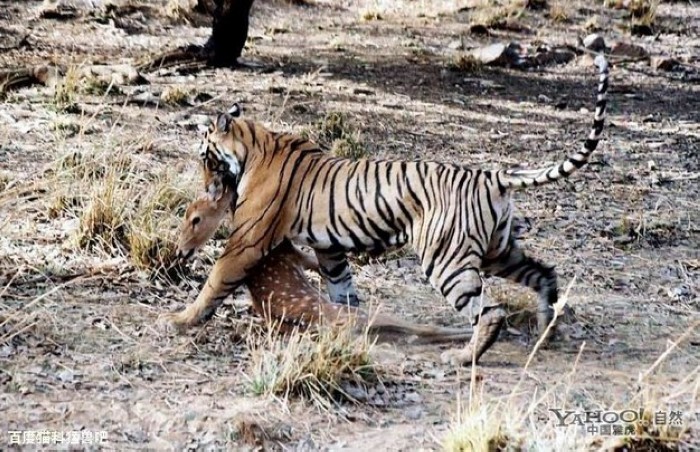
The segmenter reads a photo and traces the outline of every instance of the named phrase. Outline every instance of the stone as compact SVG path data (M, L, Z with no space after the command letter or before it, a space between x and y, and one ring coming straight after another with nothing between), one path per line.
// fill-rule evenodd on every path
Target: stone
M583 43L584 47L590 50L597 52L604 51L606 47L604 39L602 36L596 33L594 33L587 36L583 39Z
M650 59L650 65L653 69L658 70L667 71L671 71L677 67L681 63L675 59L670 57L660 56L655 56Z
M646 49L639 45L622 42L617 42L611 47L610 55L615 56L631 58L637 59L644 59L649 57L649 53Z
M448 44L448 48L452 50L462 50L465 48L461 39L460 39L452 41Z
M539 53L533 57L531 63L535 66L545 66L553 64L565 64L575 59L576 55L573 51L567 50L562 50L559 49L555 50L549 50Z
M520 64L519 48L520 46L516 43L511 43L507 45L502 43L498 43L478 48L471 51L471 56L485 65L504 66Z

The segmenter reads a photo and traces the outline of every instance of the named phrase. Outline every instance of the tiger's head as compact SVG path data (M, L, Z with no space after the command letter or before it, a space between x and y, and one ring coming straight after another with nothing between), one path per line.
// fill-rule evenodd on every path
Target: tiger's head
M198 250L213 236L227 212L233 198L234 193L220 181L213 180L209 190L194 201L188 207L181 225L177 245L176 254L179 259L185 260L190 258Z
M248 158L249 148L245 144L251 134L250 124L241 118L242 110L239 103L235 103L227 112L217 115L216 119L203 128L204 136L199 152L201 158L204 180L208 191L213 179L221 178L225 185L235 190L244 170L244 165Z

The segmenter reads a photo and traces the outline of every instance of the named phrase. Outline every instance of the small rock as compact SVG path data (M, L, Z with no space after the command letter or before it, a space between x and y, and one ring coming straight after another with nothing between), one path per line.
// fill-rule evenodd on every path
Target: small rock
M674 288L668 289L667 293L668 297L674 301L685 301L690 299L691 292L689 286L684 284Z
M659 56L650 58L650 66L656 70L671 71L677 67L680 64L678 60L668 57Z
M475 49L471 51L471 56L486 65L502 66L515 65L520 62L519 49L520 46L516 43L511 43L507 45L501 43L498 43Z
M602 36L596 33L594 33L589 35L583 39L583 43L584 47L590 50L597 52L605 50L606 47L604 39Z
M610 52L611 56L619 56L631 58L638 58L642 59L650 57L648 51L639 45L622 42L618 42L613 45Z
M359 402L363 402L368 400L369 398L368 392L364 388L348 384L342 387L343 391L351 398Z
M461 39L458 40L456 40L449 43L447 47L450 49L455 50L462 50L465 48Z
M490 34L488 29L489 28L482 24L475 24L470 27L470 32L471 34L480 35L488 35Z
M373 90L365 88L354 88L353 90L353 94L358 95L366 95L368 96L375 95L375 93Z
M405 417L408 419L412 420L416 420L420 419L423 415L424 414L424 410L419 406L413 406L404 410Z
M489 80L479 80L478 82L481 88L487 88L497 90L504 90L506 86L502 85L501 85Z
M8 345L3 345L5 346L0 347L0 358L7 358L13 355L15 351L14 349L15 348Z
M658 169L657 165L656 164L653 160L649 160L647 163L647 168L648 166L649 171L654 171Z
M386 404L386 403L381 397L377 396L369 403L374 406L379 406L379 407L387 405Z
M539 94L537 100L540 103L551 103L552 101L552 99L547 96L543 94Z
M422 398L418 393L414 392L410 392L405 394L405 400L412 403L416 404L421 402Z
M544 66L552 64L565 64L575 59L576 55L573 51L558 49L560 50L550 50L541 52L536 55L532 58L532 64L536 66Z
M73 371L66 369L63 370L57 373L57 378L61 381L65 383L72 383L74 380L75 375Z
M642 24L633 24L631 28L630 33L634 36L651 36L655 33L652 27L648 25Z

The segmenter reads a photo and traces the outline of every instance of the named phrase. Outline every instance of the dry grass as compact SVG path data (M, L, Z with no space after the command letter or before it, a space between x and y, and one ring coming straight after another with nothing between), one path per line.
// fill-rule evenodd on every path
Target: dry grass
M80 77L79 68L75 66L71 66L67 70L65 74L55 88L54 95L54 104L59 111L63 111L71 108L75 105L76 97L79 91L80 81Z
M450 68L456 71L469 73L476 72L482 69L483 65L482 61L477 58L473 55L469 53L464 53L455 57L451 63Z
M361 136L345 113L332 111L326 114L322 119L317 122L315 130L306 131L301 134L308 139L314 139L322 145L330 148L333 155L340 157L354 159L365 158L369 156L369 153L362 141Z
M609 8L620 9L627 11L635 24L648 26L652 25L655 21L658 8L661 2L660 0L605 0L604 5Z
M316 129L318 129L316 133L319 141L327 145L338 139L342 139L354 133L354 129L345 113L333 111L327 113L322 119L318 121Z
M98 96L117 95L124 94L120 88L114 82L96 77L87 77L83 79L81 86L81 93Z
M286 399L292 396L299 396L312 401L320 407L327 409L336 401L340 399L354 400L342 388L343 383L365 384L376 383L379 369L372 361L370 357L374 344L366 334L357 334L350 325L340 328L322 328L315 332L296 332L280 339L275 325L269 325L266 333L261 336L249 335L249 365L245 374L249 390L256 395L274 396Z
M100 184L96 184L89 193L86 207L80 215L80 225L75 237L77 245L81 248L90 250L98 248L112 255L121 254L126 250L127 233L128 229L127 222L127 193L120 185L116 174L110 172Z
M507 398L486 398L484 394L485 384L477 378L477 367L472 364L468 403L464 410L459 402L456 418L451 429L443 440L443 449L450 452L465 451L485 452L497 450L519 451L524 450L550 451L599 449L621 451L626 450L651 451L691 450L700 444L687 425L688 419L684 419L685 425L674 426L668 423L661 424L655 422L654 414L658 412L668 413L675 411L697 413L700 406L700 366L673 388L667 390L665 395L660 394L657 386L648 380L665 359L700 326L700 322L696 322L688 330L669 346L650 368L639 374L636 394L622 406L607 406L589 400L582 403L571 395L580 358L585 347L583 343L569 373L557 387L545 390L543 394L535 393L529 400L520 393L520 385L529 377L528 368L543 343L541 337L530 354L517 383ZM579 425L556 425L560 421L551 419L550 409L569 410L580 413L591 409L592 405L604 412L629 410L643 414L634 421L628 424L632 430L612 437L596 433L582 433ZM547 329L552 328L564 312L573 281L555 307L555 317Z
M164 230L174 231L177 221L173 211L179 207L184 206L190 199L184 191L176 189L170 182L167 176L150 192L145 197L135 210L129 222L128 242L131 261L137 268L144 269L168 270L175 262L175 240L172 234L164 234Z
M111 257L126 256L136 268L159 274L173 268L175 243L173 235L185 206L192 199L194 187L189 187L168 171L160 174L145 174L131 157L129 149L113 152L98 152L90 154L78 152L69 152L51 165L46 182L52 193L46 203L45 209L48 217L54 219L62 217L78 219L78 226L74 233L73 241L79 248L89 251L98 251Z
M509 0L504 3L487 1L480 4L471 15L471 26L480 26L488 28L501 28L513 26L517 23L518 19L523 15L530 2L521 0Z
M332 154L338 157L353 159L354 160L368 157L368 152L361 142L358 134L354 134L341 139L334 140L331 147Z
M191 90L185 87L181 86L174 86L166 89L161 93L160 98L164 103L174 106L178 106L187 105L192 94Z
M375 10L366 10L361 13L361 19L366 22L383 20L381 13Z
M564 23L569 21L570 19L567 9L562 3L557 3L552 5L549 9L548 15L551 20L558 23Z

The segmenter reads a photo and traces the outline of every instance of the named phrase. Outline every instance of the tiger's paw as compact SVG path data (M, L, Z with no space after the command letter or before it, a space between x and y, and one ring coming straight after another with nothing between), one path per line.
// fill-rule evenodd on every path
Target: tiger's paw
M447 350L441 354L441 360L443 364L448 364L453 366L460 367L466 365L471 365L472 361L472 353L468 350L469 346L464 349L451 349Z
M180 311L179 313L175 313L163 314L158 318L157 323L158 330L164 333L169 334L182 334L186 331L189 326L188 322L182 318L182 315Z

